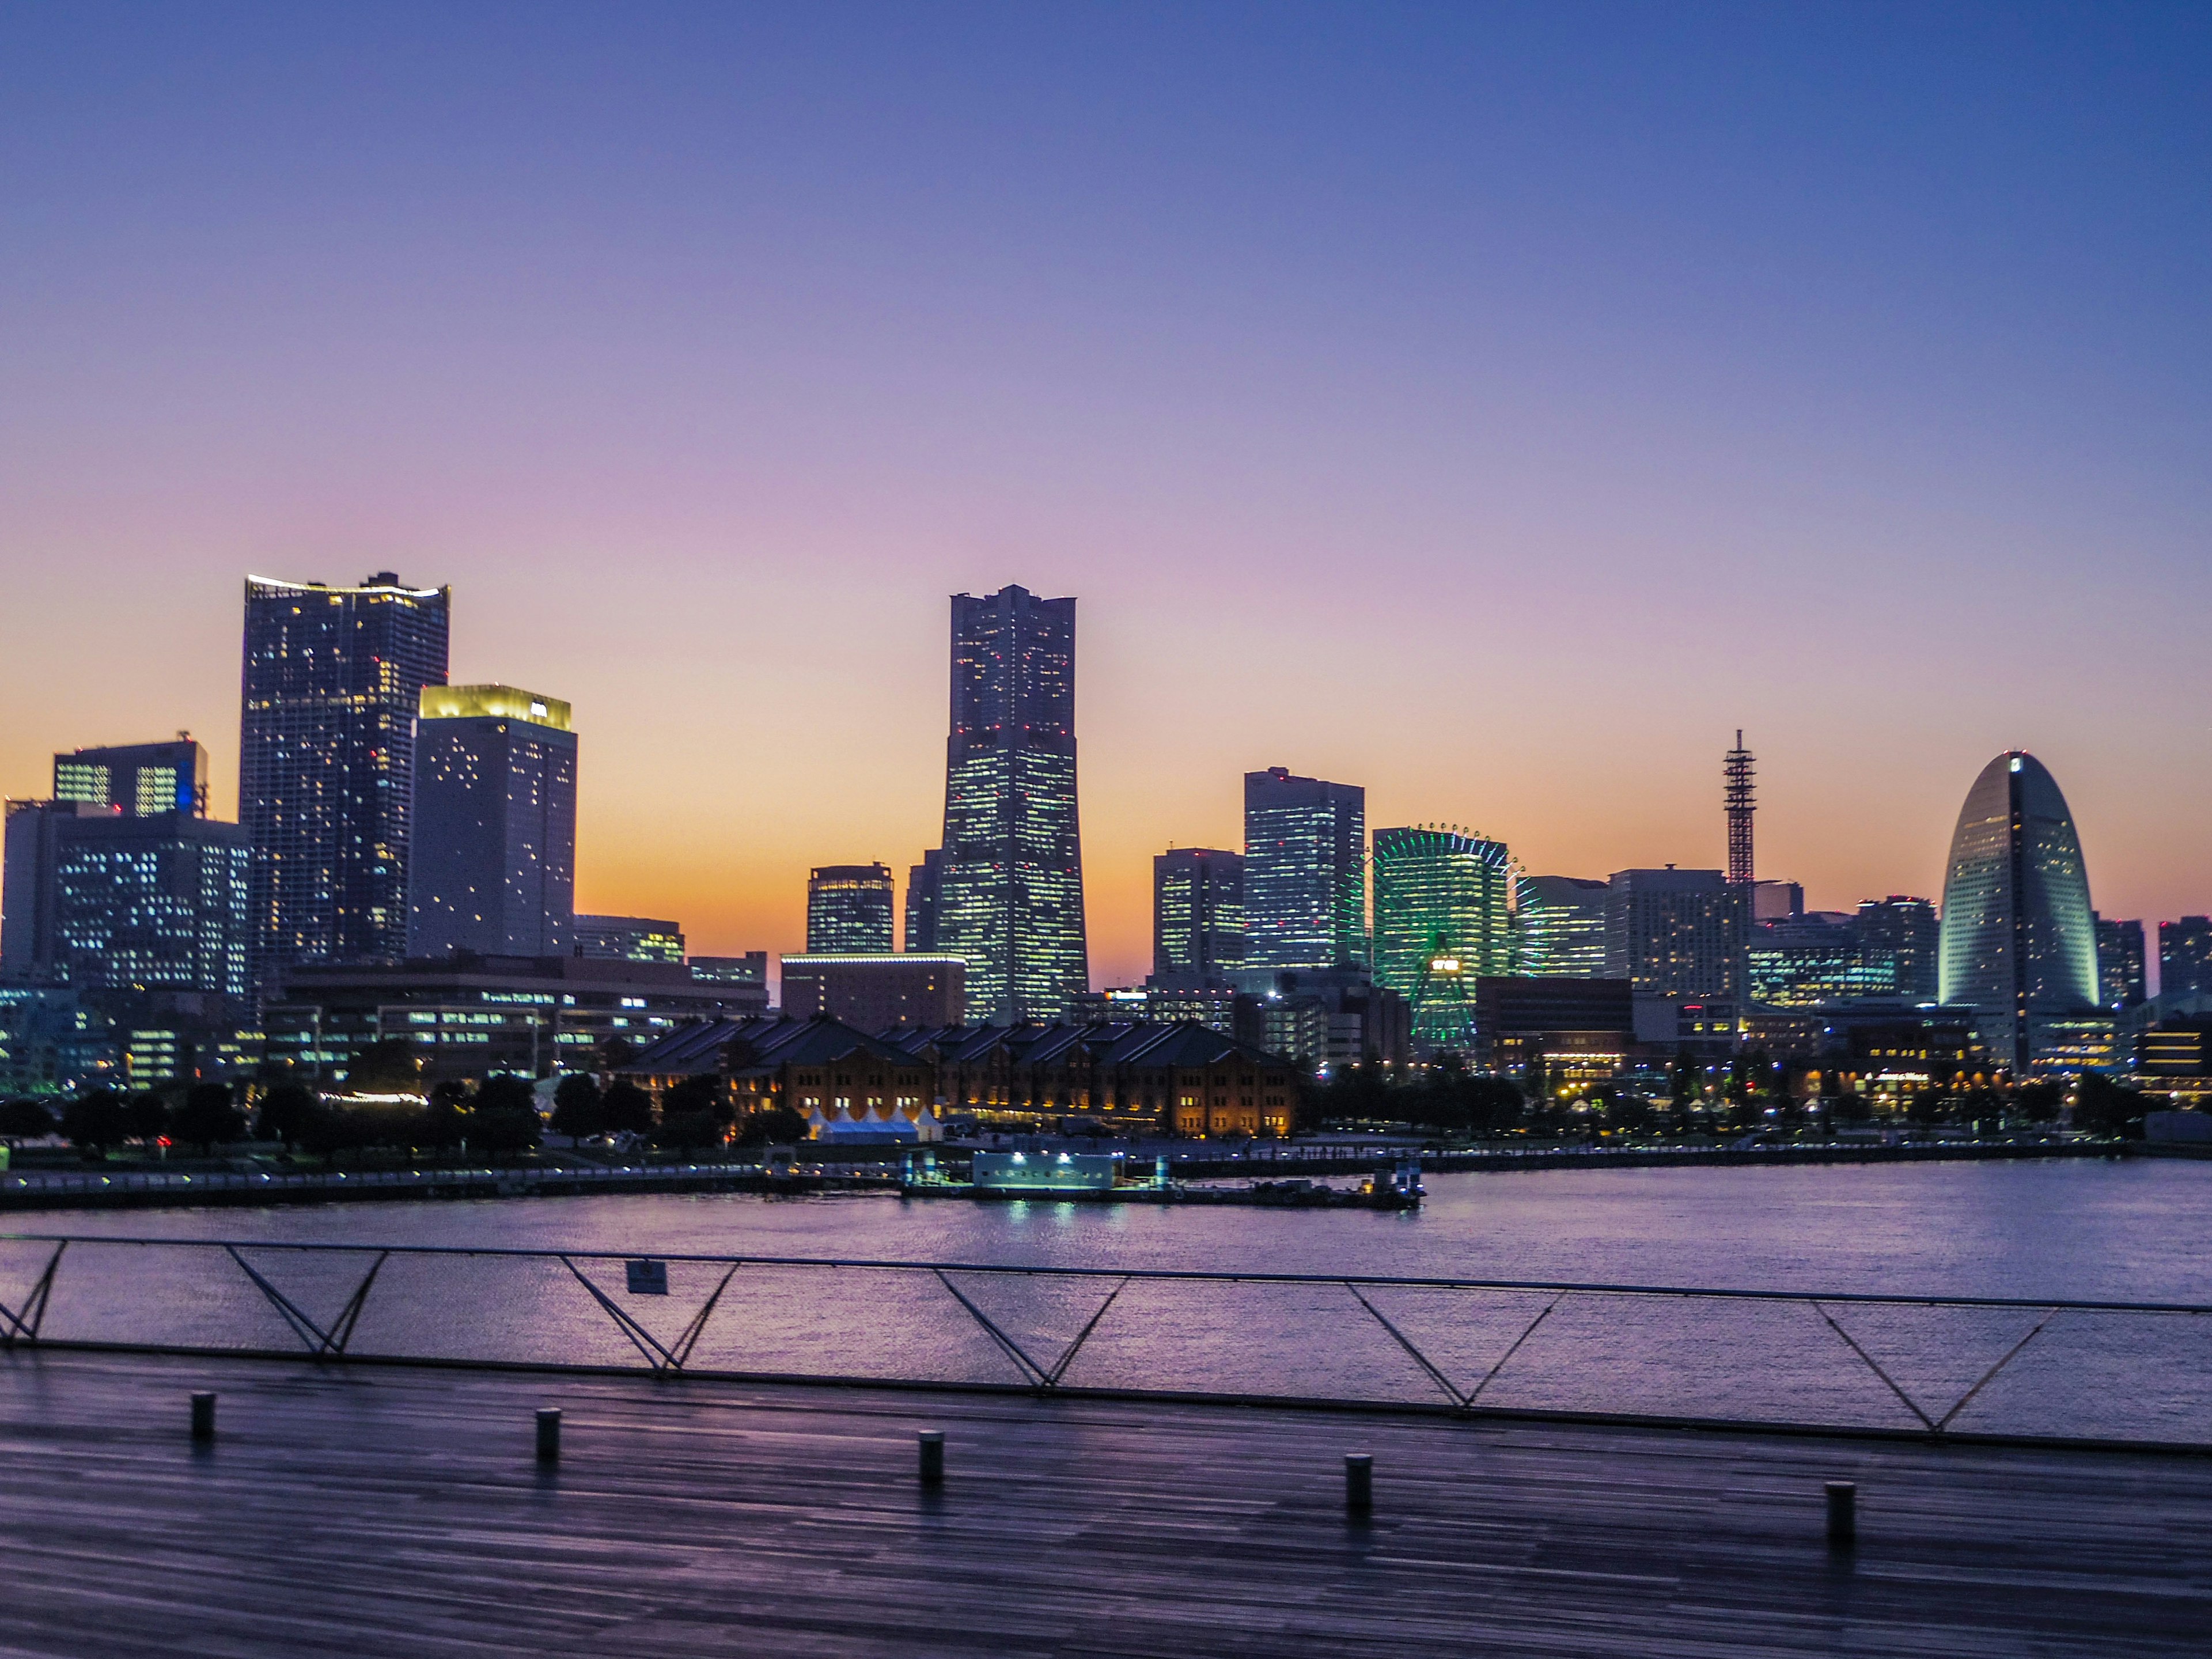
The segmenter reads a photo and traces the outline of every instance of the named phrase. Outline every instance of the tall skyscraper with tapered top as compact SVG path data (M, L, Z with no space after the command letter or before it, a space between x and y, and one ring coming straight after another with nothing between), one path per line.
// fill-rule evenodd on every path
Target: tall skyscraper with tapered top
M255 848L252 897L256 975L283 962L398 959L406 953L409 918L408 851L416 710L422 689L447 680L449 588L413 589L386 571L351 587L251 578L246 583L239 816Z
M951 599L951 690L944 836L938 905L936 949L966 960L969 1017L985 1021L1057 1019L1089 982L1078 802L1074 714L1075 599L1043 599L1012 585L985 598L956 595Z

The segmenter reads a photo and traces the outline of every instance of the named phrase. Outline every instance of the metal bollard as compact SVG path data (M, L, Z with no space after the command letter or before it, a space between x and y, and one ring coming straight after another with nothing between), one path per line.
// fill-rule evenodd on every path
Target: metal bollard
M559 1407L540 1407L536 1413L536 1456L541 1463L557 1462L561 1453L561 1430L562 1413Z
M1346 1454L1345 1459L1345 1492L1346 1508L1348 1514L1364 1515L1372 1511L1373 1455L1367 1454Z
M1827 1541L1832 1547L1849 1547L1856 1542L1856 1483L1848 1481L1830 1481L1826 1484Z
M927 1486L942 1486L945 1476L945 1431L937 1430L918 1431L919 1476L921 1484Z
M195 1443L210 1443L216 1438L216 1407L217 1395L212 1391L193 1392L191 1396L191 1434Z

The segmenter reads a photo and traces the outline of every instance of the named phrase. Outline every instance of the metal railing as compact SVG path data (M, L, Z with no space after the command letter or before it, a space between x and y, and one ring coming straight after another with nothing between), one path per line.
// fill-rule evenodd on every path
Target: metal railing
M1644 1285L784 1257L14 1234L0 1237L0 1349L60 1346L380 1362L580 1370L1186 1401L1258 1402L2212 1451L2212 1307L2144 1303L1831 1294Z

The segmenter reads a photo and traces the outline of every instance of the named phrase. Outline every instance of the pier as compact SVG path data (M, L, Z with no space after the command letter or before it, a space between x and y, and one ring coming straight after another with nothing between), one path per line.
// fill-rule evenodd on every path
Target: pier
M1393 1655L2199 1654L2212 1621L2212 1471L2202 1458L1411 1418L1023 1396L926 1396L883 1390L18 1349L0 1359L0 1446L10 1486L0 1526L9 1568L6 1649L45 1656L601 1655ZM1856 1483L1856 1544L1828 1542L1826 1482ZM1371 1455L1371 1510L1347 1514L1343 1457ZM916 1436L945 1432L943 1485L917 1478ZM557 1462L538 1460L538 1409L562 1409ZM191 1439L192 1392L216 1393L213 1440Z

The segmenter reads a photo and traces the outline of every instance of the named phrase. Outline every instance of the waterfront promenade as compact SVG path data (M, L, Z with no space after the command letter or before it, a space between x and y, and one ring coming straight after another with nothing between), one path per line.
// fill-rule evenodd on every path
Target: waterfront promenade
M0 1516L9 1577L0 1650L21 1656L327 1655L1296 1655L2202 1654L2212 1603L2212 1460L2196 1456L1902 1444L1825 1438L831 1388L20 1349L0 1358L0 1446L9 1494ZM1824 1542L1822 1482L1860 1483L1861 1541L1847 1554ZM1364 1522L1343 1512L1341 1456L1374 1454L1376 1510ZM951 1474L935 1494L915 1480L916 1430L945 1430ZM564 1457L549 1471L532 1458L534 1407L565 1409ZM219 1390L218 1439L198 1449L187 1437L188 1391Z

